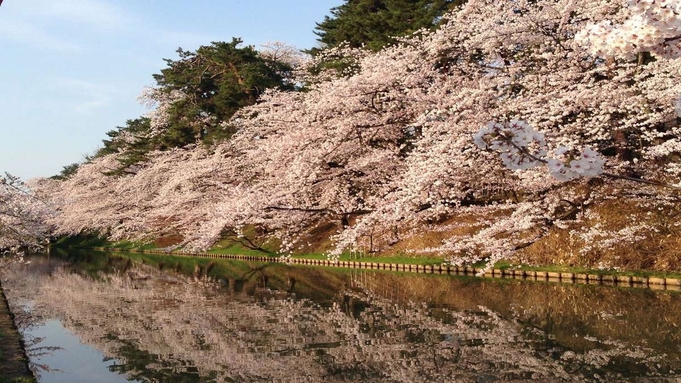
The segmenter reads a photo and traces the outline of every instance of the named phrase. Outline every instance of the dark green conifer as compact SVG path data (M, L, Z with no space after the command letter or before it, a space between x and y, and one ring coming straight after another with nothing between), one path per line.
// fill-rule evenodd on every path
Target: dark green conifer
M251 46L239 47L243 40L235 38L230 43L214 42L207 46L201 46L194 52L178 49L179 60L165 59L167 67L153 77L157 83L156 91L169 96L176 90L185 96L169 104L167 125L152 133L150 119L143 117L127 121L126 125L107 132L108 139L103 140L103 147L96 152L94 157L116 153L121 166L111 170L110 174L134 173L134 165L145 160L148 152L155 150L164 150L196 143L210 143L230 137L235 131L224 124L241 108L254 104L261 93L268 88L288 89L292 85L285 80L291 68L286 64L263 57Z
M374 51L395 42L395 37L408 35L422 28L430 29L438 25L443 15L452 8L465 2L465 0L345 0L345 3L331 9L331 17L327 16L321 23L317 23L315 33L323 48L334 47L344 42L353 47L359 47L363 45L367 48ZM320 49L312 49L311 53L316 53Z
M245 106L254 104L261 93L267 88L288 88L283 75L291 69L285 64L262 57L252 46L237 47L243 42L235 37L230 43L222 42L214 42L209 46L201 46L195 53L178 49L179 60L166 59L167 67L154 76L160 91L169 94L176 90L181 91L186 97L173 103L170 109L170 117L165 136L161 139L161 144L170 147L182 146L199 141L210 142L228 137L235 132L224 128L223 122L227 121L236 111Z

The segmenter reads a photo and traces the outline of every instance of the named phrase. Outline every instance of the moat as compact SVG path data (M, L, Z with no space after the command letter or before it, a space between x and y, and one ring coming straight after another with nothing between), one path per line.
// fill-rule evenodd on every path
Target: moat
M386 271L338 269L236 261L182 258L154 255L112 254L90 251L70 251L44 256L35 256L7 267L2 276L3 286L25 340L32 367L40 382L344 382L448 382L541 381L546 382L619 381L679 382L681 367L681 293L602 286L401 273Z

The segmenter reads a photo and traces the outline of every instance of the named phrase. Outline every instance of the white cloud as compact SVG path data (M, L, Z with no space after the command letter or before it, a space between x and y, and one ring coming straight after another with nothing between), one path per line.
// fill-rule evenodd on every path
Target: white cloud
M119 93L115 87L103 84L96 84L91 82L73 78L62 77L53 79L52 84L61 95L60 100L75 112L81 114L92 114L103 108L108 107Z
M67 40L56 37L45 30L31 23L21 20L4 19L0 24L0 38L15 42L39 46L45 49L67 52L76 52L82 50L82 46Z
M17 13L35 20L50 21L54 22L65 21L86 25L92 28L103 30L110 30L121 29L129 26L133 22L132 18L110 2L99 0L23 0L15 6Z
M12 2L7 2L3 5L2 16L0 23L0 39L15 42L33 45L45 50L51 50L69 52L75 52L83 50L83 37L97 33L105 33L120 32L133 25L135 18L126 14L120 9L108 2L101 0L20 0Z

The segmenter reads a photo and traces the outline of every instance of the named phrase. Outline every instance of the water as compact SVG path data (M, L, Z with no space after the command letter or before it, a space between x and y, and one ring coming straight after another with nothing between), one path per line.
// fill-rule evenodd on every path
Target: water
M41 382L64 383L88 383L95 382L118 383L128 382L125 376L111 371L115 368L116 360L108 360L103 354L94 347L82 343L78 335L63 327L60 320L50 319L39 325L29 329L24 329L23 337L32 341L39 341L29 348L33 369L39 376Z
M3 286L14 309L27 342L34 370L40 374L40 382L345 382L466 382L529 381L554 382L607 381L680 382L681 365L681 293L607 287L407 274L362 270L345 270L139 255L122 256L90 252L32 259L30 264L7 267L2 276Z

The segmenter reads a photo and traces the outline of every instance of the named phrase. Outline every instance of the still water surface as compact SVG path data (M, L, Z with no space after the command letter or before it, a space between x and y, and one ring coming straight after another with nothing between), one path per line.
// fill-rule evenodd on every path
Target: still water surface
M559 382L681 382L681 293L507 280L485 280L450 276L405 274L364 270L342 270L217 260L203 260L145 255L115 255L91 252L32 258L29 264L14 264L0 276L25 338L32 363L40 382L339 382L520 382L524 381Z

